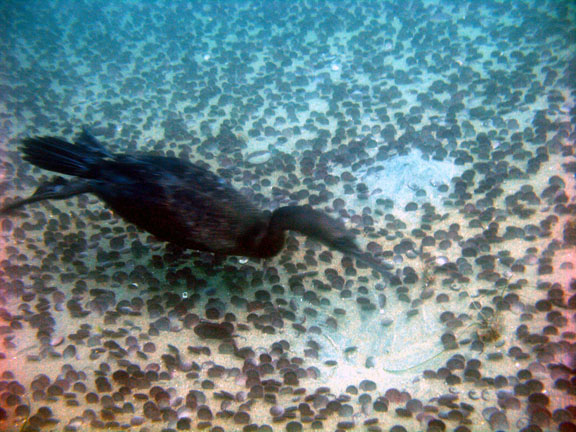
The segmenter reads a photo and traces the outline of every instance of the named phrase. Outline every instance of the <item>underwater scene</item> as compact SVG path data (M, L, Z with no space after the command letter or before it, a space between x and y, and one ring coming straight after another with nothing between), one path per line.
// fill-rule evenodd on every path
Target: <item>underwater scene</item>
M568 0L386 0L288 1L4 0L0 5L0 425L2 431L312 431L523 431L576 431L576 159L575 154L576 4Z

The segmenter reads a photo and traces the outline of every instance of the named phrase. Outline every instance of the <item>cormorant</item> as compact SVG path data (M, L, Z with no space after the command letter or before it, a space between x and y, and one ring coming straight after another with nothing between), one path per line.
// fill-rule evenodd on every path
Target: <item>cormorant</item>
M20 208L26 204L49 199L63 199L86 193L93 193L101 199L119 216L161 240L191 249L211 252L217 255L234 255L261 258L273 257L281 251L285 242L285 231L292 230L311 237L340 252L353 256L388 277L387 267L357 246L352 235L342 223L308 206L285 206L270 212L261 210L220 177L197 165L177 158L143 154L135 155L111 153L85 129L74 144L56 137L45 136L23 139L21 150L25 160L40 168L76 177L68 179L58 176L40 186L32 196L12 202L0 209L0 214Z

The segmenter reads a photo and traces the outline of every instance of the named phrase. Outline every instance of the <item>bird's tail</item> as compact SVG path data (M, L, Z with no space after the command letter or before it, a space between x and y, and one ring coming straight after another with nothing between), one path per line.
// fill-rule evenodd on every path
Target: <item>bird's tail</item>
M24 139L22 142L23 159L38 167L54 172L86 178L96 178L98 175L98 168L103 159L107 157L114 157L101 144L85 130L84 130L74 144L68 142L59 138L53 137L37 137Z

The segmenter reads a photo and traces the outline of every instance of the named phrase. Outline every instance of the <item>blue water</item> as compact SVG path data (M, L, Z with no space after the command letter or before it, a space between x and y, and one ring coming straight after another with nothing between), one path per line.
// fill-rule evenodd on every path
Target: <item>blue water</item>
M50 174L23 161L18 151L21 138L51 134L72 141L85 126L114 153L152 152L202 163L267 211L288 204L309 204L343 221L356 234L359 246L393 267L391 280L311 240L292 233L282 254L265 262L230 256L221 264L205 253L176 250L121 220L92 195L34 204L17 213L0 216L0 430L259 430L567 430L575 410L564 409L573 390L568 371L574 367L574 159L575 7L570 1L178 1L4 1L0 6L0 197L3 202L30 195ZM215 339L202 337L204 322L233 324L233 337L219 325Z

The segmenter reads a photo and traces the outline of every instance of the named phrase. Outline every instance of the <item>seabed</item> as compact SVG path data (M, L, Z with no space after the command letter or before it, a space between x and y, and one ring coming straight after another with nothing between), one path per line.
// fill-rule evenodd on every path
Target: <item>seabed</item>
M574 84L576 80L574 3L567 1L515 1L451 2L411 1L79 2L4 2L1 8L0 184L2 201L29 195L49 174L22 161L18 153L19 139L35 135L56 135L71 139L85 126L115 152L152 151L203 162L265 209L293 203L309 204L343 220L366 250L394 267L392 281L335 251L291 233L283 253L268 262L231 257L216 266L207 254L177 250L126 224L91 196L38 204L0 219L0 429L10 431L83 431L87 430L296 432L313 430L404 431L575 431L574 397L576 280L575 123Z

